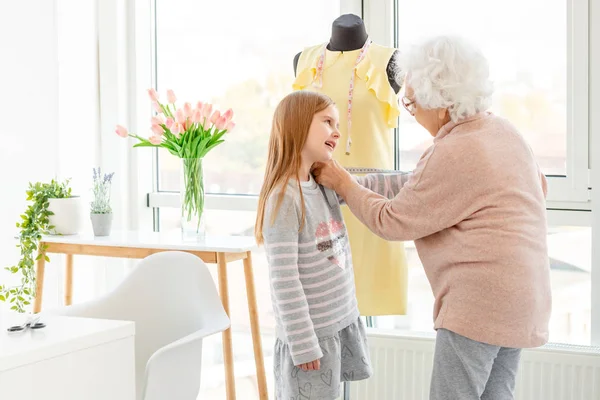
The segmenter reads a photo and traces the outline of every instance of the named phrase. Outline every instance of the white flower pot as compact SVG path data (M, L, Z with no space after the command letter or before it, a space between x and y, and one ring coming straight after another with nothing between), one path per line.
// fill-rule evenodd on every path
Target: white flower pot
M109 236L111 231L113 213L99 214L91 213L90 216L92 223L93 231L95 236Z
M58 199L49 199L49 205L48 209L55 214L49 217L50 225L54 225L54 230L51 230L51 234L70 235L78 234L81 230L82 224L82 205L81 198L77 196L74 197Z

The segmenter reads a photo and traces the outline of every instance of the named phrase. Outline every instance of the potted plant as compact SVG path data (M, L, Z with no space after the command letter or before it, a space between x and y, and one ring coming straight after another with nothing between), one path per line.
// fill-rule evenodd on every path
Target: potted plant
M24 312L35 295L35 261L42 257L49 261L44 248L39 249L39 242L42 236L55 230L52 220L55 216L50 207L51 201L55 199L66 199L71 198L71 189L68 184L69 179L62 183L53 180L49 183L30 183L26 192L27 201L31 202L27 207L24 214L20 216L20 220L16 225L20 230L18 238L21 258L16 265L4 268L14 274L21 274L20 284L14 286L0 285L0 301L10 302L12 311Z
M117 124L116 133L123 138L132 137L139 141L133 147L162 147L181 160L180 188L181 208L181 225L183 240L201 240L204 236L204 195L203 160L207 153L225 141L223 136L234 128L233 111L230 109L222 114L217 110L213 110L213 104L198 102L195 107L186 102L182 107L176 108L176 97L172 90L167 90L167 103L160 103L158 93L152 88L148 92L156 114L151 120L151 130L153 134L148 138L144 138L130 132L124 127Z
M54 193L49 193L48 204L48 210L51 212L49 222L51 226L49 234L58 235L73 235L77 234L81 231L82 223L82 209L81 198L71 194L71 190L68 186L69 179L62 184L55 183L54 188Z
M92 222L93 231L95 236L110 236L113 215L112 214L112 209L110 205L110 194L112 179L115 173L106 174L102 175L100 166L97 169L93 168L93 198L91 205L90 217Z

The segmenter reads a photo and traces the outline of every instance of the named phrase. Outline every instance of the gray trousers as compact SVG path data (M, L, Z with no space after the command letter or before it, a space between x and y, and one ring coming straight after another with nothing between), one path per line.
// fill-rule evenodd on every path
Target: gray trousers
M516 377L522 349L517 349L495 346L475 341L444 329L438 329L437 334L430 392L430 400L513 400Z

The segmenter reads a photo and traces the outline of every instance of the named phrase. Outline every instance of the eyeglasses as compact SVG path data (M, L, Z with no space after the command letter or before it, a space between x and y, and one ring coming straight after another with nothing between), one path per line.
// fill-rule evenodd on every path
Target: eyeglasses
M414 116L414 115L416 108L416 102L413 100L412 100L405 96L405 97L402 98L402 103L404 107L409 113L410 115Z

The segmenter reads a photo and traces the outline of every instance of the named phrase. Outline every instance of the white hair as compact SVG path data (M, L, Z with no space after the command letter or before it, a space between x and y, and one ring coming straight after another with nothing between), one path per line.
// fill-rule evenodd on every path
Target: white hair
M455 121L469 117L490 107L493 90L493 86L489 78L489 67L486 59L478 48L472 45L462 38L449 36L439 36L427 40L404 53L399 57L396 74L396 81L401 84L406 76L406 82L414 91L414 99L420 107L427 109L447 108L451 119Z

